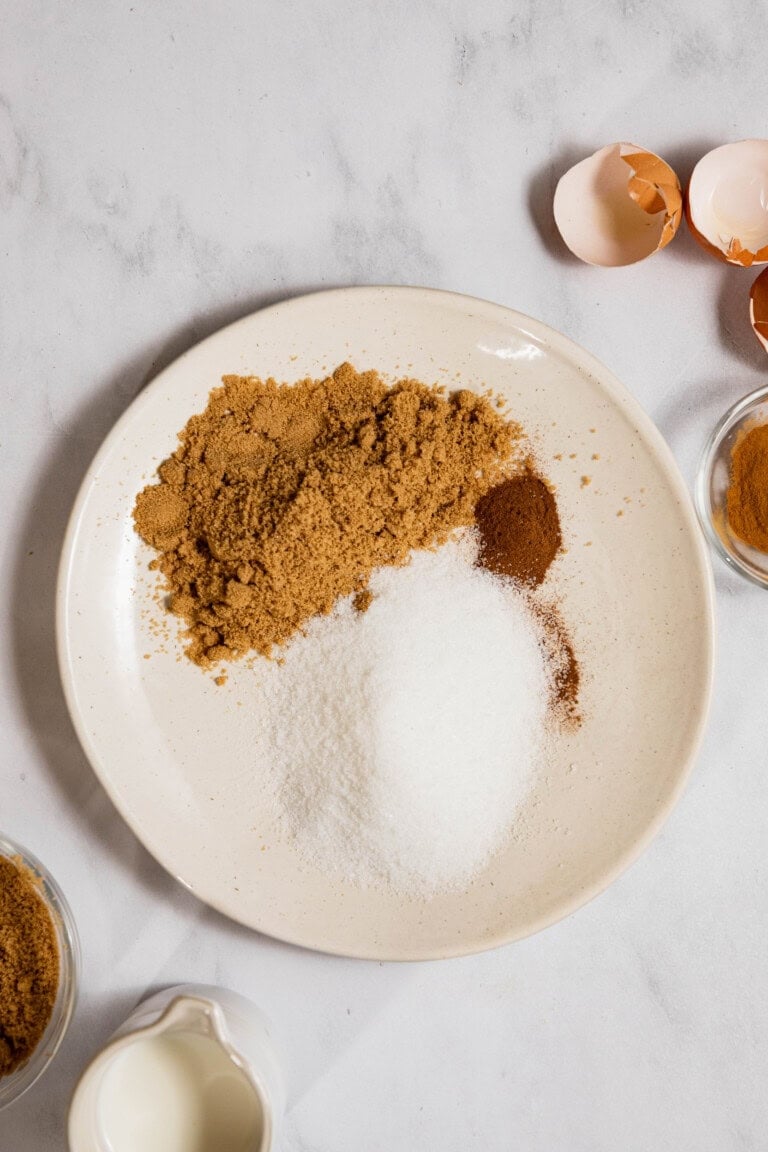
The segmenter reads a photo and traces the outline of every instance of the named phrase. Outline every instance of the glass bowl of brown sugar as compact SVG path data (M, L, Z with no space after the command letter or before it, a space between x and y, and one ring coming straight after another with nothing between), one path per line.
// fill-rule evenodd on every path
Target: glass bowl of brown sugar
M695 486L695 503L701 524L714 549L730 567L755 584L768 588L768 385L745 397L728 410L713 431L702 455Z
M80 958L79 940L71 912L64 896L54 879L31 852L0 834L0 985L4 990L0 1008L0 1110L15 1101L38 1080L59 1049L74 1011L77 993Z

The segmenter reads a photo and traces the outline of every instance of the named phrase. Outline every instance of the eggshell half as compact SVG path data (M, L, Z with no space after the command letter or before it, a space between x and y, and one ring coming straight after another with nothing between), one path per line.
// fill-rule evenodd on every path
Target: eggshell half
M680 183L674 171L658 156L633 144L621 142L606 146L569 169L561 178L556 188L553 207L556 224L568 248L583 261L597 266L624 266L641 260L667 245L676 233L682 214L682 195Z
M768 140L751 139L724 145L709 152L696 164L689 183L686 205L686 216L693 235L704 248L718 259L745 267L768 262Z
M750 292L750 319L756 335L765 350L768 351L768 269L765 269L753 282Z

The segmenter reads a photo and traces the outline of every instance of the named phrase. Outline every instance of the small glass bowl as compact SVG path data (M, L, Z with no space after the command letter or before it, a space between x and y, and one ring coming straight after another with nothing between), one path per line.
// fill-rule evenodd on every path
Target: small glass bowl
M738 435L746 429L768 422L768 385L746 396L727 411L715 428L706 445L699 466L695 488L695 504L701 524L712 546L728 565L748 579L764 588L768 588L768 554L754 549L730 531L726 511L727 492L729 483L731 454Z
M15 1101L38 1080L59 1049L72 1016L76 1002L80 964L80 949L78 936L70 909L59 886L33 854L0 834L0 855L13 859L19 859L41 882L40 892L49 910L56 934L60 958L59 987L50 1020L43 1036L27 1061L10 1074L0 1078L0 1110Z

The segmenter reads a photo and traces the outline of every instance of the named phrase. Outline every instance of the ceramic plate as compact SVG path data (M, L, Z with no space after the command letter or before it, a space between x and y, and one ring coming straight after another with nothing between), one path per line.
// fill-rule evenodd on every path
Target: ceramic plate
M353 288L292 299L235 323L196 346L160 374L137 398L104 442L79 492L65 541L58 590L58 638L62 678L73 720L92 766L122 815L154 856L201 899L242 923L288 941L339 954L384 959L436 958L478 951L531 934L574 910L608 885L647 845L678 797L698 746L708 705L713 661L713 596L708 558L683 484L661 436L623 386L594 358L543 324L494 304L436 291L411 288ZM134 497L175 445L177 433L225 373L269 375L288 380L325 373L347 358L357 367L502 393L531 437L538 457L557 489L567 548L550 574L585 670L582 727L561 737L546 773L529 799L519 833L467 890L422 903L381 891L356 889L306 866L275 834L262 799L268 764L259 764L259 679L246 665L235 665L224 688L183 658L169 617L158 640L155 577L147 569L153 554L135 535L130 518Z

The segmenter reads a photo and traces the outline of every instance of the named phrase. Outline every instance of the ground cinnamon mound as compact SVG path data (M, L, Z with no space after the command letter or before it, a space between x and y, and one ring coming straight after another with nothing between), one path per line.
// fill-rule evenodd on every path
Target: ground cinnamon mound
M545 482L531 471L527 470L502 482L493 488L477 503L476 516L481 538L480 556L483 566L494 572L511 578L529 586L537 586L542 582L562 543L559 517L555 496Z
M55 930L50 913L39 892L36 877L16 860L0 855L0 1077L10 1074L30 1057L45 1032L55 1004L59 981L59 954Z
M728 522L733 532L746 543L759 551L768 552L768 424L760 424L747 429L737 440L732 452L730 470L730 481L727 493L727 512Z
M145 488L137 497L133 516L138 533L161 553L153 563L166 577L171 609L188 623L188 655L203 667L253 651L268 656L316 614L330 613L337 598L354 593L361 610L368 605L367 582L377 566L405 564L412 549L438 546L457 528L474 524L477 501L509 473L521 431L496 410L491 399L463 390L450 393L408 378L389 388L376 372L359 373L344 363L329 378L288 385L252 377L225 376L203 412L191 418L179 438L179 447L159 468L160 483Z

